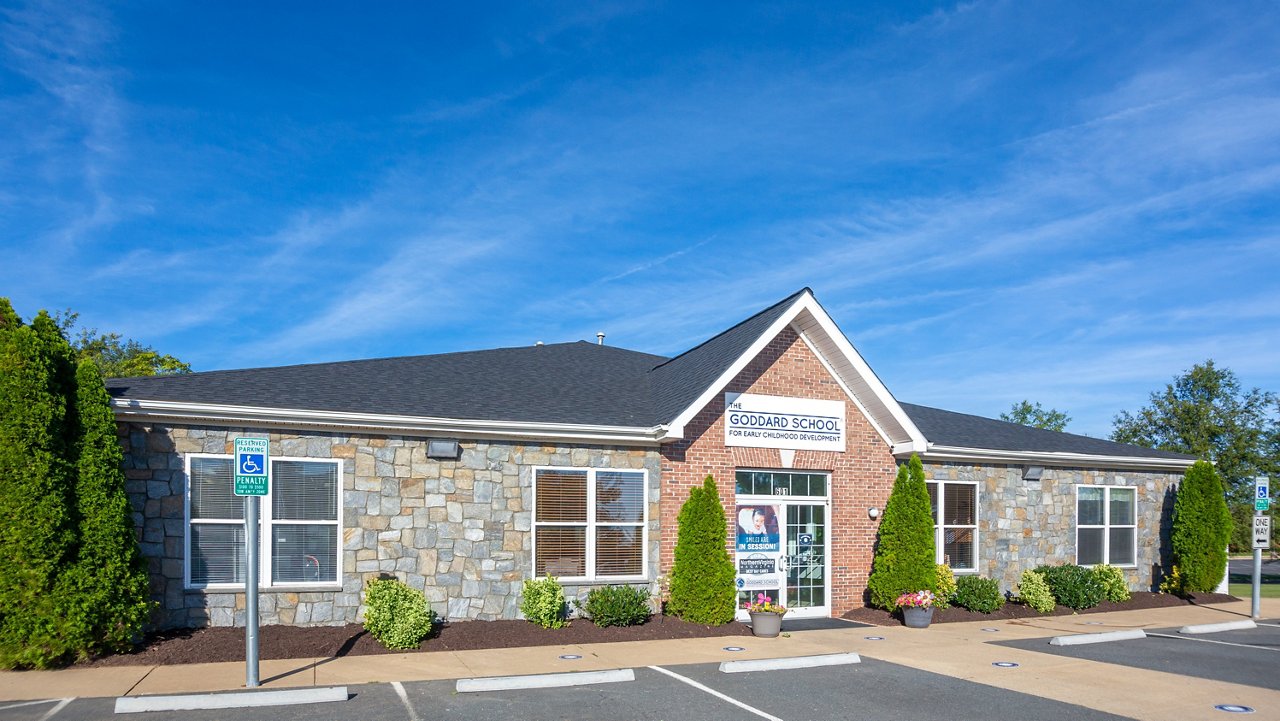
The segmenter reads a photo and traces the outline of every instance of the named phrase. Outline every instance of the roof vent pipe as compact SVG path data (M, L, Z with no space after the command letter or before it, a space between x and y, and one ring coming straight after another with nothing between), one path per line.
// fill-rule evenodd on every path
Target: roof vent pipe
M598 341L598 345L603 345L605 336L605 333L601 331L602 332L597 332L596 337L597 335Z
M544 342L540 340L539 340L535 342L535 346L543 346L544 344Z

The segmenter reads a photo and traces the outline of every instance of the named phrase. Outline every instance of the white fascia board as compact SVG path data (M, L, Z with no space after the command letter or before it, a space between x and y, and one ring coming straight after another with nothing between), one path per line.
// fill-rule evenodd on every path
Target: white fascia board
M832 367L823 354L819 351L808 337L808 333L793 322L792 328L815 356L830 376L835 379L837 383L849 399L887 445L895 448L895 443L883 427L874 417L837 371Z
M877 430L896 450L903 446L917 453L929 447L925 438L864 360L812 295L806 291L718 378L689 406L672 421L663 436L663 440L683 438L684 426L713 399L785 328L793 324L800 315L807 311L821 329L832 341L871 391L875 401L884 406L890 415L902 428L902 435L891 442L895 435L877 425ZM832 372L870 422L876 425L875 419L855 397L840 374ZM832 371L829 361L815 351L828 370ZM812 345L798 327L798 333L812 349Z
M277 408L132 399L112 399L111 404L118 420L218 425L281 426L315 430L349 429L385 433L402 433L416 435L438 435L471 438L517 438L645 445L658 445L663 427L635 427L458 419Z
M924 461L961 461L1030 464L1065 467L1090 467L1184 471L1195 463L1195 459L1181 459L1121 456L1059 452L1018 451L933 445L925 452L919 454ZM895 450L895 455L905 455L910 452Z

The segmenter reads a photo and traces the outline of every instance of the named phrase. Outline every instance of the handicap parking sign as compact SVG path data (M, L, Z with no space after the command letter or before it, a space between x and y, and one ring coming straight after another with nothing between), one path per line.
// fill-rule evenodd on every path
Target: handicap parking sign
M266 496L268 489L268 440L259 438L235 438L234 478L233 491L236 496Z

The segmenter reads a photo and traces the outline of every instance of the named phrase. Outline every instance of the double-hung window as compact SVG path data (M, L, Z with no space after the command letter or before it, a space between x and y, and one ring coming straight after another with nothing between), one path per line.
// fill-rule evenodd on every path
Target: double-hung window
M260 500L260 583L264 586L332 586L340 584L341 460L271 459L269 471L269 494ZM187 457L187 491L186 585L191 588L235 588L245 584L244 498L233 495L233 459L229 456L196 455Z
M978 544L978 533L976 515L977 483L971 482L929 481L928 486L934 523L936 563L947 563L954 571L976 571Z
M1107 564L1117 566L1133 566L1136 562L1136 529L1135 518L1136 492L1133 487L1103 486L1082 486L1077 486L1077 563L1081 565Z
M647 564L646 524L647 516L646 488L647 474L643 471L595 469L547 469L534 470L534 567L536 576L550 575L562 578L591 581L598 579L639 579L645 577Z

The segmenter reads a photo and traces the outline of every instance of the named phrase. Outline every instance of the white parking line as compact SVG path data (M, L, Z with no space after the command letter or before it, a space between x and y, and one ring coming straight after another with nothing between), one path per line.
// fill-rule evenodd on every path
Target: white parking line
M408 711L410 721L419 721L419 718L409 700L405 688L401 682L397 681L390 684L393 688Z
M1267 651L1280 652L1280 648L1222 641L1212 639L1198 638L1158 633L1148 632L1147 636L1173 639L1183 641L1192 641L1256 649Z
M38 721L47 721L73 701L74 697L70 698L65 698L43 715Z
M666 675L736 706L740 708L770 721L784 721L779 718L708 687L691 679L658 666L647 666L651 669Z
M64 699L43 699L37 700L23 702L2 706L0 706L0 710L6 710L23 707L57 702Z

